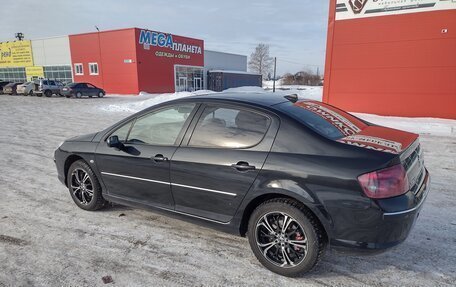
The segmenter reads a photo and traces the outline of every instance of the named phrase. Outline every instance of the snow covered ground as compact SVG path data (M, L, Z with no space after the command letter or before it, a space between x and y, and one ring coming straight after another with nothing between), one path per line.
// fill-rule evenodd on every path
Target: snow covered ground
M314 272L302 278L290 279L273 274L262 267L251 253L247 240L138 209L116 206L97 212L86 212L76 207L65 187L58 180L53 160L53 151L62 140L76 135L97 131L141 109L172 97L181 97L190 94L144 95L134 97L111 96L100 99L73 99L0 96L0 286L104 286L102 277L111 276L116 286L221 286L225 285L240 286L364 286L454 286L456 282L456 137L456 120L392 118L370 115L359 115L372 122L422 133L421 140L427 166L432 176L432 189L412 233L405 242L387 253L370 257L351 257L329 252Z

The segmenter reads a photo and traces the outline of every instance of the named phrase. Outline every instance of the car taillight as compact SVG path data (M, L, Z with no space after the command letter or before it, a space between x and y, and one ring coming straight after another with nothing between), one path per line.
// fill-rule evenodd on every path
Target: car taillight
M358 180L363 190L367 197L376 199L383 198L387 198L396 196L401 195L407 192L409 188L408 178L405 170L403 166L400 164L391 167L376 171L364 174L358 177Z

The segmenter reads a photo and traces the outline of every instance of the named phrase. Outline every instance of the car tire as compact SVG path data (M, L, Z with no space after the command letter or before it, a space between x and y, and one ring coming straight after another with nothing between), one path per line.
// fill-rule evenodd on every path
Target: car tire
M51 90L46 90L45 89L44 94L46 97L51 97L52 95L53 94Z
M82 97L82 93L81 92L77 92L76 94L76 98L81 98Z
M87 97L92 98L92 96L90 95Z
M71 98L71 95L65 95L66 98Z
M247 232L249 243L253 252L262 265L271 271L284 276L291 277L299 276L309 272L317 265L324 253L326 246L326 238L323 230L320 224L313 214L305 207L300 203L291 199L278 198L266 201L260 205L255 209L250 217Z
M99 92L98 95L99 99L100 98L104 97L104 93L103 92Z
M71 196L76 205L82 209L90 211L98 210L102 208L106 205L107 201L103 198L101 186L97 177L88 164L82 160L78 160L71 165L68 171L67 178L67 185Z

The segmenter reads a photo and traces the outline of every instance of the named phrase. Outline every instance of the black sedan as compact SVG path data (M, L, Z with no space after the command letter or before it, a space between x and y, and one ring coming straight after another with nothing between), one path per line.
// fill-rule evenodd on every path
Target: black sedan
M84 96L90 97L100 97L98 98L104 97L106 93L103 89L97 87L89 83L71 83L61 88L60 94L67 97L68 98L73 97L80 98Z
M76 205L85 210L98 210L110 202L149 209L176 216L225 231L248 237L253 253L263 265L274 272L287 276L295 276L310 271L319 261L327 247L350 253L378 253L403 242L409 234L429 191L429 175L424 166L418 135L371 124L332 106L317 101L300 100L294 95L284 97L271 94L222 93L214 95L202 95L171 101L143 110L100 132L66 140L55 152L55 160L60 181L67 186Z

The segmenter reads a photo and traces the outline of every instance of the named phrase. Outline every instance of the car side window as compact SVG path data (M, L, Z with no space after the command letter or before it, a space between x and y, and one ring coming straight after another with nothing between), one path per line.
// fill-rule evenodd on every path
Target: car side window
M54 81L49 81L48 84L52 86L56 85Z
M97 88L91 84L87 84L88 87L91 88Z
M78 84L77 88L78 87L79 88L87 88L87 84L82 83Z
M135 143L155 145L175 145L176 141L190 114L194 110L195 104L183 104L158 110L141 117L136 120L128 136L127 143Z
M251 147L261 142L269 127L270 123L270 118L260 113L240 108L232 108L212 106L207 106L204 110L196 126L189 143L190 146L201 147L243 148Z

